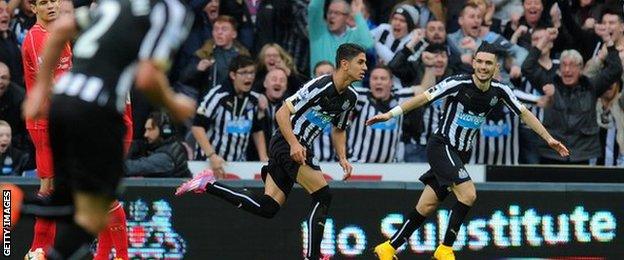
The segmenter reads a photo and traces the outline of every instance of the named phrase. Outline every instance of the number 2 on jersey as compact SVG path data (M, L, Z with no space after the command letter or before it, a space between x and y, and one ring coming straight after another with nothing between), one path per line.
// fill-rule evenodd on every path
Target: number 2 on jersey
M103 35L112 25L114 23L120 12L120 4L115 1L102 1L98 9L98 20L80 36L76 42L74 48L74 56L80 58L90 58L94 56L99 47L98 41Z

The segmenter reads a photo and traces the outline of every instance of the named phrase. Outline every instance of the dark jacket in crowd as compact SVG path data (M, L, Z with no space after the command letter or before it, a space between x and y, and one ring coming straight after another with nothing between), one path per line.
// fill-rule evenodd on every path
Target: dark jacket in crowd
M11 80L16 83L23 86L24 85L22 61L21 52L20 48L14 34L9 31L4 33L0 31L0 62L4 63L9 67L9 71L11 75Z
M582 29L582 25L577 23L573 14L571 7L562 0L558 0L558 4L561 10L562 16L562 27L559 31L565 30L571 37L567 43L566 49L575 49L579 51L583 57L584 61L587 61L597 54L603 44L601 39L593 30L586 30ZM557 47L556 43L553 47Z
M209 1L207 0L190 0L188 4L194 14L193 24L187 38L182 45L177 53L173 64L171 67L169 74L169 78L172 82L176 82L179 78L180 74L187 64L189 64L196 51L208 40L212 38L212 25L204 9Z
M414 46L413 51L406 47L397 52L393 58L388 64L388 66L394 75L400 79L402 86L407 87L413 85L418 85L422 79L424 72L424 65L421 61L421 57L420 56L425 49L430 44L424 39ZM452 48L447 46L447 53L449 56L447 66L454 71L470 73L470 69L464 66L461 61L459 53L452 52Z
M24 170L29 170L33 167L28 167L29 158L30 158L29 154L23 151L11 146L7 148L6 153L0 153L0 176L21 176Z
M249 55L249 51L239 43L235 41L230 49L224 49L215 45L213 40L207 40L201 48L197 50L184 70L180 73L180 83L196 88L200 94L204 94L213 87L221 84L224 80L228 80L228 70L231 60L238 55ZM214 59L214 64L203 71L197 70L197 64L203 59Z
M554 138L564 143L570 150L569 162L579 162L598 157L601 153L599 137L599 127L597 123L596 106L598 98L609 89L612 84L618 80L622 72L622 67L617 50L613 47L608 48L608 54L605 60L605 67L599 74L591 78L582 75L576 86L565 86L562 82L561 77L556 74L553 79L552 74L542 73L543 68L537 63L542 51L533 47L523 65L523 72L528 79L539 86L551 83L556 87L552 105L544 109L544 125ZM539 149L540 156L545 158L564 161L556 152L548 147L543 141Z
M16 147L19 149L29 151L32 146L28 133L25 127L25 123L22 117L21 106L25 96L25 90L21 87L14 83L10 83L5 93L0 98L0 119L8 122L12 129L12 146Z
M148 144L144 141L135 141L132 146L128 158L125 163L126 169L126 175L132 177L175 177L179 178L190 177L191 173L188 167L188 156L187 151L183 144L174 138L169 139L152 144Z
M238 26L238 38L240 42L248 48L253 55L256 55L265 44L270 43L276 43L284 37L289 22L290 8L291 3L286 0L264 0L260 1L256 11L255 22L244 0L220 1L219 13L222 15L228 15L233 17L237 20Z

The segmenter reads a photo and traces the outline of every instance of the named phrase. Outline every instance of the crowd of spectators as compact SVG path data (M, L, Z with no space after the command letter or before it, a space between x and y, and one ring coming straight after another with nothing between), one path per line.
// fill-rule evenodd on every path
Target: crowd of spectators
M624 166L624 97L621 93L624 77L622 70L624 59L624 0L390 0L183 0L195 14L194 24L187 40L181 47L170 70L169 79L176 90L197 98L199 107L196 118L190 124L166 126L176 130L174 135L162 138L162 114L152 114L153 108L144 105L140 94L132 93L135 139L141 148L130 154L127 165L131 176L185 176L189 173L179 170L181 155L194 160L209 160L214 170L221 171L225 161L266 160L266 148L276 125L273 118L282 101L300 88L310 79L334 71L336 47L344 43L355 43L367 48L368 75L356 88L363 97L352 116L351 129L361 129L370 111L385 112L404 95L422 92L449 75L471 72L472 57L482 41L498 46L501 68L497 79L513 87L515 93L540 120L555 138L562 141L570 150L569 158L559 158L515 117L503 108L488 117L488 121L481 129L472 162L492 164L567 164ZM0 0L0 160L4 176L33 167L34 149L21 116L21 103L25 96L21 49L25 34L36 22L27 0ZM437 102L402 116L397 126L373 127L368 138L356 138L357 133L349 132L349 157L359 162L427 162L424 150L428 138L435 130L442 102ZM334 161L329 128L312 149L321 161ZM72 2L65 0L62 15L72 15ZM167 169L162 171L146 165L149 161L159 161Z

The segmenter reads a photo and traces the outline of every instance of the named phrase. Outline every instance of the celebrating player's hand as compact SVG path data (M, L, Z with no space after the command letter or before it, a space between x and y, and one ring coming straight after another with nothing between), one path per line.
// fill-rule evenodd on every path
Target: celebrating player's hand
M24 118L29 119L34 119L43 118L47 114L46 97L45 98L46 93L43 91L36 91L37 89L36 87L35 90L28 94L26 99L22 105L23 114Z
M298 142L297 142L293 145L291 145L290 151L290 155L293 160L302 165L306 165L305 161L306 161L307 156L305 147L304 147Z
M190 118L194 116L196 109L196 104L195 100L185 95L181 94L175 94L172 100L170 105L167 106L173 119L177 121L183 121Z
M366 121L366 125L369 126L379 122L384 122L390 119L391 117L392 116L388 113L384 113L382 114L378 114L371 118Z
M346 180L350 178L353 170L353 167L347 159L341 159L339 162L339 163L343 170L344 171L343 180Z
M210 160L210 166L212 169L217 179L224 179L225 177L225 172L224 168L225 164L225 160L220 156L216 154L214 154L209 158Z
M551 138L547 140L547 142L550 147L558 152L560 156L564 157L569 156L569 150L559 141L553 138Z

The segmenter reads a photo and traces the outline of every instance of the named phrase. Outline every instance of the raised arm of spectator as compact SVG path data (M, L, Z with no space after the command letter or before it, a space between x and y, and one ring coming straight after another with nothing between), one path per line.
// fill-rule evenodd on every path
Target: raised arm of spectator
M527 58L528 54L527 50L515 43L510 42L510 46L507 51L509 55L513 58L513 64L514 66L518 66L518 68L520 68L525 60Z
M374 47L374 40L369 30L365 19L363 18L362 11L364 7L363 0L353 0L352 5L352 13L354 17L356 24L355 30L353 33L354 37L350 42L356 43L367 49ZM388 60L392 58L390 56Z
M327 30L324 20L324 7L326 0L311 0L308 6L308 27L309 37L312 42L321 35L323 30Z
M522 65L522 73L529 81L532 85L537 86L541 86L553 82L547 71L540 65L538 61L540 56L542 52L539 48L535 46L531 48L527 57Z
M618 52L614 46L612 41L609 41L607 50L607 54L604 63L605 65L601 71L595 76L590 79L598 97L600 96L611 87L611 85L615 82L620 78L623 71L621 61L619 57Z
M140 176L149 177L161 177L165 173L174 171L175 164L173 160L170 156L165 153L154 153L148 156L135 159L128 159L125 161L126 171L126 176L136 177Z
M375 51L378 57L380 57L384 64L388 64L390 60L392 60L394 56L394 54L390 48L383 44L378 41L375 41L374 44ZM371 34L375 36L375 38L379 36L375 35L381 30L376 30L381 27L378 27L371 31Z
M412 50L406 46L406 47L397 52L388 64L388 66L394 75L398 77L403 83L412 83L415 79L416 72L414 68L408 58L414 54ZM421 43L420 43L413 48L420 51L420 47L425 46Z
M19 8L20 5L22 1L27 1L25 0L9 0L7 4L7 8L6 10L11 18L12 18L16 9Z
M568 4L568 0L557 0L558 5L561 11L562 19L562 26L568 31L569 35L573 37L575 44L569 47L573 46L580 49L578 50L583 54L584 58L588 58L585 55L592 52L594 47L593 43L597 42L601 39L591 30L585 30L575 21L573 16L573 12Z

